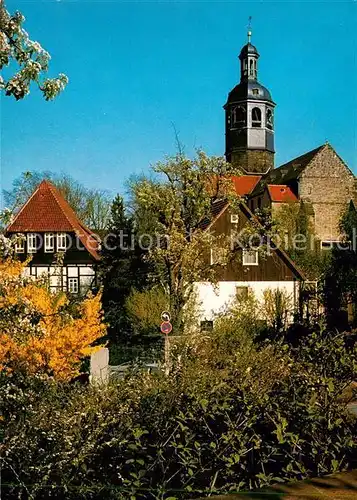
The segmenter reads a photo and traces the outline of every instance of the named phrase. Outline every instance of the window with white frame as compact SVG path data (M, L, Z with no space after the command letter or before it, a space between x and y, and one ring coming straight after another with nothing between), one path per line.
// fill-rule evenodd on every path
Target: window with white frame
M67 247L67 234L65 233L58 233L57 236L57 251L66 251Z
M54 248L55 244L54 239L54 234L52 233L45 233L44 246L44 251L48 253L50 252L54 252Z
M79 281L77 277L70 277L72 278L68 278L68 291L71 293L78 293L79 289Z
M30 253L35 253L37 250L37 238L35 233L28 233L27 236L27 252Z
M231 223L234 224L238 224L239 220L239 218L238 214L231 214Z
M15 247L15 252L18 253L24 253L25 251L25 238L22 236L18 235L16 236Z
M255 266L259 265L258 256L258 250L247 249L243 249L243 265L248 266Z

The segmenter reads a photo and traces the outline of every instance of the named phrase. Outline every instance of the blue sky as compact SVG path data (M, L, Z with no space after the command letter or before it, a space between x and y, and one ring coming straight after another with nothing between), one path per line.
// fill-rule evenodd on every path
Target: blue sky
M35 88L24 101L16 102L11 98L1 97L1 183L3 188L9 188L13 180L25 170L48 170L69 173L88 187L97 187L123 193L128 176L148 171L149 165L175 152L175 128L189 155L199 146L209 154L220 155L224 153L224 116L222 107L229 91L239 80L238 54L246 39L247 16L252 15L253 41L260 53L259 81L269 88L276 103L276 166L329 140L353 171L357 172L356 113L357 74L356 51L357 1L319 2L194 2L46 1L7 0L8 10L21 10L26 18L25 28L32 39L40 42L52 55L50 77L64 71L71 81L64 93L51 103L45 102Z

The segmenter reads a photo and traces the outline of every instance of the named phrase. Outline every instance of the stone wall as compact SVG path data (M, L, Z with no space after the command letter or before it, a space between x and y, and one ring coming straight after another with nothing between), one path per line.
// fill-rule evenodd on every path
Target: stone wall
M300 176L299 189L299 195L301 200L311 203L314 214L314 224L316 237L320 240L337 240L340 234L339 227L339 222L342 214L347 207L350 200L357 200L355 178L353 174L335 152L331 146L326 145L315 157Z
M239 169L244 171L244 173L260 174L267 173L270 169L274 168L274 153L268 151L256 150L244 150L240 151L233 151L231 155L231 163Z

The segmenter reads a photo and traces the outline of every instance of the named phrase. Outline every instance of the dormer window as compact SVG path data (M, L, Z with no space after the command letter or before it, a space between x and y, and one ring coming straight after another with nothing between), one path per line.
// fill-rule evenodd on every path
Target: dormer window
M35 253L37 250L37 238L35 233L28 233L27 236L27 252L30 253Z
M67 237L66 233L58 233L57 236L57 251L66 251L67 249Z
M45 233L44 246L44 250L47 254L48 253L54 252L55 241L54 240L54 234L52 233Z
M262 116L261 109L257 107L256 107L252 109L252 127L258 128L262 126Z
M255 96L259 96L259 89L257 88L253 88L252 90L252 94Z
M23 237L17 236L17 239L15 245L15 252L18 253L24 253L25 251L25 238Z

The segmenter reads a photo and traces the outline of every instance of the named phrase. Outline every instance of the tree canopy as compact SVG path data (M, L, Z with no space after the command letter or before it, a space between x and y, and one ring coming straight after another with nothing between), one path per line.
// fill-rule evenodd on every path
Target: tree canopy
M152 177L143 177L131 182L131 206L136 227L138 228L139 244L147 249L146 260L153 265L152 279L153 283L160 284L167 295L170 309L176 331L181 328L184 307L190 299L196 282L203 281L216 281L218 267L210 262L210 251L227 247L228 243L226 236L218 236L202 228L202 221L206 218L211 219L213 202L228 195L228 187L226 182L231 166L222 157L209 157L199 150L193 159L187 158L181 151L176 155L156 164L152 169Z
M32 41L23 27L25 17L19 12L15 12L12 16L7 10L4 3L4 0L0 0L0 91L2 91L8 96L12 96L17 100L23 99L30 91L31 84L33 83L37 85L46 100L54 99L65 87L68 82L67 76L63 74L59 74L57 78L46 78L45 75L49 69L50 54L36 41Z
M89 355L98 348L91 345L105 334L105 327L102 321L100 295L85 298L74 311L65 293L52 293L48 285L48 276L35 279L24 276L24 269L28 262L20 262L12 257L13 242L2 237L0 252L0 371L8 373L13 371L56 378L62 380L68 380L79 374L80 363L83 358Z

